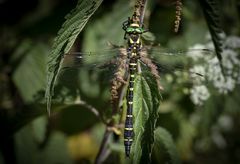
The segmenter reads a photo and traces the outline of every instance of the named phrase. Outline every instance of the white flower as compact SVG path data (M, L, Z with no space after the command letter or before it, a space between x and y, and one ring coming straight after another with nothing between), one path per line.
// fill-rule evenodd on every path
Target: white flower
M193 63L197 63L190 68L190 72L195 72L204 75L204 80L194 77L193 87L190 92L191 92L191 98L194 104L202 104L210 95L206 87L202 84L206 78L207 81L212 83L214 87L218 90L218 92L222 94L226 94L234 90L236 85L240 83L240 61L238 53L240 48L240 38L236 36L231 36L226 38L223 32L223 34L221 37L225 39L225 41L223 44L222 60L222 64L223 70L222 69L219 61L216 55L211 55L211 50L213 50L213 44L211 41L204 45L200 44L196 44L195 46L191 47L187 55L189 57L193 60ZM204 50L205 49L209 49L209 52ZM191 49L199 49L195 51ZM222 73L222 71L224 71L224 77Z
M237 53L233 50L227 49L225 49L222 54L222 61L226 76L225 77L222 75L222 71L218 60L216 57L208 61L208 67L206 71L207 73L207 79L213 83L214 87L218 89L219 93L224 94L229 93L227 92L233 91L238 80L237 81L235 80L239 78L239 69L237 72L234 68L240 66L240 62L237 57Z
M240 48L240 38L236 36L229 36L226 40L224 46L227 47L234 49Z
M223 57L222 61L224 68L229 69L233 69L234 65L240 64L240 62L238 58L237 59L237 55L236 51L234 51L230 49L227 49L222 52L222 57Z
M221 79L221 70L218 59L216 58L218 57L215 57L213 58L207 62L206 72L206 76L209 81L219 81L217 80Z
M237 77L237 83L240 84L240 67L238 67L238 72L236 73Z
M207 48L203 45L201 44L197 44L192 47L190 47L186 55L187 56L194 60L195 61L200 60L198 59L203 59L203 54L201 50L205 49Z
M215 47L214 49L214 44L211 42L209 42L205 45L207 49L214 51Z
M216 87L217 89L218 87L219 93L221 93L225 94L231 91L233 91L233 88L234 90L236 84L234 79L232 77L228 76L229 77L225 77L222 81L220 81Z
M191 68L189 70L191 74L191 78L195 79L194 80L194 84L198 84L204 81L205 80L205 76L206 72L204 66L202 65L196 65Z
M198 105L202 105L204 101L206 101L210 96L210 94L207 88L205 88L207 87L203 85L199 85L197 86L193 86L193 87L190 91L191 96L191 100L192 100L194 104Z

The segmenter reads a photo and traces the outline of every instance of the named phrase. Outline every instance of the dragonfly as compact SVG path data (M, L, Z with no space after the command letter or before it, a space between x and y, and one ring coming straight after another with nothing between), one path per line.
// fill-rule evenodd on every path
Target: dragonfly
M150 69L146 70L149 71L157 78L160 78L162 73L172 73L178 70L187 72L198 76L202 77L205 76L197 72L191 72L188 68L197 63L201 63L205 61L196 61L186 54L193 53L200 53L206 56L206 60L207 60L215 56L214 55L213 51L206 49L192 49L184 51L175 50L171 50L165 49L159 46L147 46L143 45L142 36L143 33L148 32L138 22L134 22L132 19L128 19L127 21L123 23L123 29L125 32L124 38L128 44L125 46L118 46L112 45L112 48L106 50L94 52L75 52L69 53L64 56L63 69L85 68L93 70L105 70L110 71L113 76L115 80L113 85L111 89L111 95L112 99L119 99L120 96L118 92L122 85L127 85L127 110L125 119L124 138L125 153L127 157L129 157L133 140L134 131L133 126L133 113L134 83L136 75L140 71L139 65L143 65Z

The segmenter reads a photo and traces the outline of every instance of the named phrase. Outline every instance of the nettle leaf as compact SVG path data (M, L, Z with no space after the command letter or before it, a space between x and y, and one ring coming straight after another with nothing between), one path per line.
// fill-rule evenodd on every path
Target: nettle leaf
M199 0L201 6L210 32L215 48L218 59L219 59L220 62L222 58L221 54L222 52L223 32L221 26L220 15L221 17L220 10L220 5L221 5L219 0Z
M102 2L102 0L79 0L77 5L75 9L74 9L66 16L66 20L62 26L58 33L58 36L55 38L51 53L50 52L48 66L47 83L45 96L47 103L47 109L50 114L51 101L51 98L54 92L54 86L60 70L63 60L63 55L69 52L69 51L72 46L78 35L82 30L84 26L85 26L89 19L100 5Z
M12 60L11 58L12 63L16 65L16 67L13 74L13 80L23 99L26 103L34 102L36 100L36 96L41 92L44 92L45 81L46 73L45 75L46 66L45 68L46 56L48 52L49 48L49 47L43 44L39 43L32 44L34 43L31 42L26 40L22 42L22 43L14 54Z
M132 14L132 9L129 4L129 0L120 0L122 1L117 1L114 5L111 11L107 12L106 14L97 20L88 24L86 30L84 34L83 46L83 50L86 51L90 51L88 50L94 51L103 49L103 47L110 48L108 47L107 46L107 42L110 42L117 45L123 45L125 40L123 38L124 34L124 30L122 28L122 23L127 20L128 16Z
M45 136L47 120L46 117L39 117L32 122L28 124L14 134L14 145L16 156L17 163L58 163L71 164L72 160L67 150L68 150L67 145L67 140L68 138L63 134L59 132L52 133L50 138L49 139L48 143L44 149L39 149L39 143L44 137ZM31 156L28 155L31 154Z
M161 127L159 127L155 130L154 135L155 140L154 143L154 152L157 157L157 153L161 152L162 148L163 145L170 157L171 161L172 164L177 164L181 163L180 160L179 155L174 142L170 133L165 129Z
M85 106L80 104L69 105L67 104L54 104L52 108L53 111L58 113L53 116L57 116L58 120L57 118L55 125L55 128L69 135L72 134L83 131L90 128L98 122L97 116ZM7 129L6 133L2 133L1 132L0 137L5 136L10 136L24 126L28 124L35 119L45 114L44 110L45 106L45 105L34 102L34 103L29 104L22 107L21 112L19 112L14 115L10 115L4 114L0 115L0 128L3 129Z
M154 139L154 133L156 121L158 117L158 112L157 112L160 104L161 96L159 92L157 83L155 77L150 73L146 71L136 76L134 90L133 108L134 124L133 126L134 130L134 141L131 152L132 152L132 159L131 157L132 163L149 163L151 158L151 153L153 145Z
M56 124L57 129L63 132L68 135L73 135L79 133L92 127L99 121L96 115L92 112L85 106L80 104L75 104L77 105L68 105L64 107L66 108L62 108L61 112L58 112L57 117L58 121Z

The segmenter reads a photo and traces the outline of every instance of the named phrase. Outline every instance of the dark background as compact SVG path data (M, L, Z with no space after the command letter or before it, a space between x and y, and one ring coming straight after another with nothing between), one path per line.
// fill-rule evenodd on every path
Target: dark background
M47 116L46 106L44 102L44 96L46 81L46 75L47 57L50 53L54 38L64 21L64 16L75 7L77 2L72 0L54 0L50 1L44 0L25 0L19 1L15 0L0 0L0 129L0 150L0 163L65 163L89 163L93 161L98 151L104 131L104 126L87 108L75 106L72 100L76 93L71 93L61 85L56 87L55 98L61 102L53 105L53 113L51 117ZM211 90L212 95L202 107L195 107L188 96L178 91L184 88L181 85L175 88L170 83L166 88L157 124L167 129L172 135L183 163L240 163L240 124L239 83L229 94L220 94L215 90ZM205 19L198 1L187 0L183 2L183 16L178 34L173 32L175 16L174 1L162 1L158 0L149 2L148 15L145 19L145 24L154 35L157 42L167 48L185 49L196 44L206 44L211 42L206 38L208 31ZM92 50L100 50L109 41L119 45L124 44L122 26L122 22L130 16L132 10L129 1L105 0L90 20L79 36L73 47L73 51ZM84 73L80 86L81 98L98 109L110 110L108 88L91 79L90 75ZM228 1L221 1L221 24L226 36L239 36L240 25L239 20L239 2L232 0ZM160 163L169 161L168 155L163 147L163 151L154 157L153 162ZM122 143L112 146L113 153L122 152ZM71 89L72 81L68 79L62 82ZM117 161L114 155L109 157L109 162ZM70 102L74 105L67 105L63 102ZM239 49L237 50L239 58Z

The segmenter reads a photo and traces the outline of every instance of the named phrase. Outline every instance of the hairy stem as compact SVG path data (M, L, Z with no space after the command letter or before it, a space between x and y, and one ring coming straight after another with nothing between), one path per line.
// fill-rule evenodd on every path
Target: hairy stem
M135 19L132 21L136 22L140 22L139 23L142 27L143 23L144 17L146 5L147 0L136 0L134 11L133 19Z

